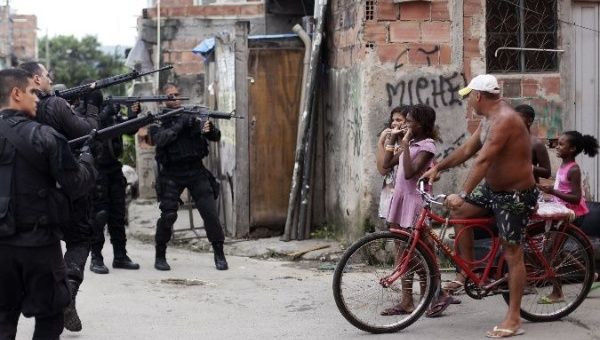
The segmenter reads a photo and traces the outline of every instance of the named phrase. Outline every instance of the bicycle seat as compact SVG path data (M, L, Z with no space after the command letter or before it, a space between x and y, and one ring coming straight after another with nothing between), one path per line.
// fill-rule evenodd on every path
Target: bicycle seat
M573 221L576 217L573 211L562 204L554 202L540 202L536 211L531 215L530 214L530 219L535 220L562 220Z

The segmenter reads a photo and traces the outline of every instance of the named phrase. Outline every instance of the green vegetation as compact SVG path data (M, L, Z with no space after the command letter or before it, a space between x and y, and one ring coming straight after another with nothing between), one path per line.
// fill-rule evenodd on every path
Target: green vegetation
M95 80L118 74L129 72L123 61L116 53L110 54L106 54L100 50L100 44L95 36L85 36L79 40L73 36L67 36L61 35L49 39L48 43L50 54L50 70L54 76L54 82L64 84L68 87L72 87L78 85L83 81L88 79ZM106 95L125 95L125 84L121 84L102 91ZM46 55L46 37L45 37L38 40L38 48L41 61L47 64L47 61L42 58Z
M315 238L329 240L329 239L333 240L337 239L336 234L337 236L337 227L333 225L326 223L325 223L315 229L311 234L310 233L311 238Z

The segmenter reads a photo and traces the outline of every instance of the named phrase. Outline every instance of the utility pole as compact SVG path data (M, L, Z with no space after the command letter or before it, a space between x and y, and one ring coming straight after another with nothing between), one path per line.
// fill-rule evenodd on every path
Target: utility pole
M46 25L45 44L45 59L46 65L45 65L48 70L51 69L50 55L49 46L49 41L48 28Z
M4 16L3 20L6 26L6 45L3 52L5 53L4 58L5 56L5 67L10 69L11 65L12 45L12 25L10 19L10 4L9 0L6 0L4 11Z
M157 0L157 44L155 58L155 68L160 68L161 50L161 5L160 0ZM160 72L157 72L154 77L155 83L155 94L159 95L159 76Z

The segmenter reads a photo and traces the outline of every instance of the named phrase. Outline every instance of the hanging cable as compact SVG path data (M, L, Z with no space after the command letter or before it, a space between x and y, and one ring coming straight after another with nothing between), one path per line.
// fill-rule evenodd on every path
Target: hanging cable
M584 29L585 29L598 33L600 32L600 30L595 29L576 24L575 22L571 22L557 18L557 21L570 25ZM538 12L520 5L521 4L514 3L508 0L499 0L512 5L522 9L526 11L540 15L543 15L543 13Z

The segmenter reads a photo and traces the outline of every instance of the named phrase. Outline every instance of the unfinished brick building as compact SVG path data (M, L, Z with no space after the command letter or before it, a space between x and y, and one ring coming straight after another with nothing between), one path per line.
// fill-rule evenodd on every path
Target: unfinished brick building
M576 2L561 0L526 1L522 0L331 0L328 28L326 90L328 94L324 109L327 131L336 131L325 136L326 155L335 155L325 161L327 219L342 225L351 225L349 235L359 235L376 220L375 208L381 186L381 178L376 171L374 155L378 132L382 129L391 109L400 104L426 103L435 108L444 143L438 146L438 158L443 157L463 143L479 123L479 118L459 98L455 92L476 74L492 73L499 79L503 96L513 104L526 103L535 107L537 117L533 132L541 138L554 138L565 129L575 129L597 136L600 129L598 114L599 37L598 32L599 4L595 2ZM598 159L582 159L587 191L592 199L600 192ZM435 191L454 191L467 173L462 169L444 175L443 180L435 187Z

